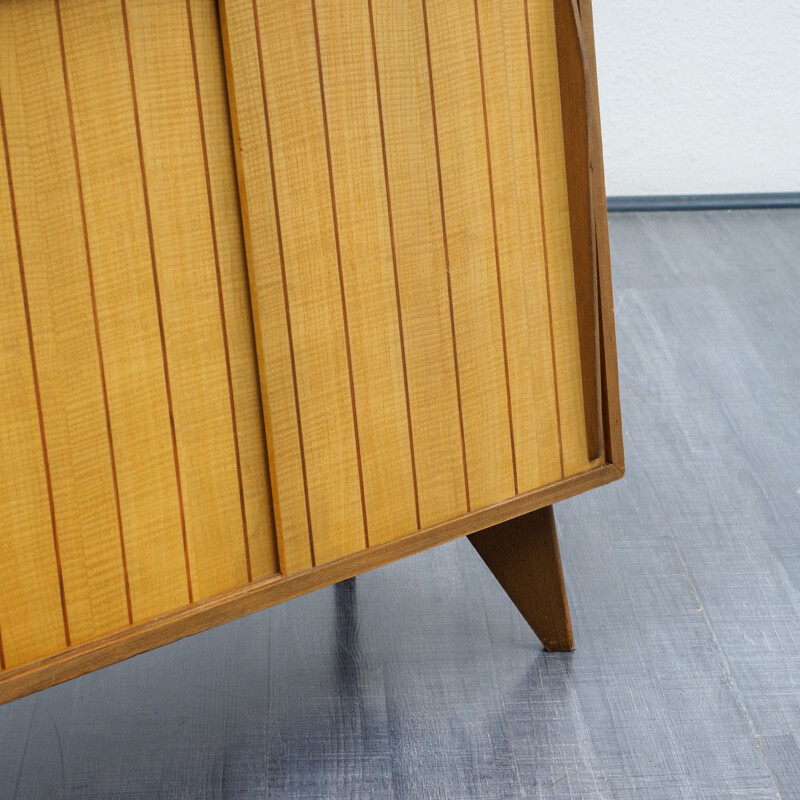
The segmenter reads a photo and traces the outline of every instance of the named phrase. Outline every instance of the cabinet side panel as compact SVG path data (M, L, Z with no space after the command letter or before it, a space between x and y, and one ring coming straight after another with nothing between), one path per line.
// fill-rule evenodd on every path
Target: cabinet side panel
M598 90L595 46L591 0L580 0L579 7L586 51L589 101L590 155L592 162L593 198L596 228L596 239L598 263L598 285L600 300L600 320L603 410L603 419L607 461L624 470L624 450L623 446L613 297L609 235Z

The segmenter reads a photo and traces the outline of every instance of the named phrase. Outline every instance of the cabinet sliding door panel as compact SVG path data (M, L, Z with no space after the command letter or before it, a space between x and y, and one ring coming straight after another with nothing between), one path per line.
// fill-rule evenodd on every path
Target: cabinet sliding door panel
M394 539L584 472L601 461L588 458L555 14L552 0L450 0L397 3L386 0L224 0L224 35L242 195L282 569L288 574Z
M0 669L9 670L116 633L278 570L258 382L218 18L214 0L123 0L30 0L0 3L0 121L3 156L0 162L0 275L4 310L0 318L0 383L2 387L0 527Z

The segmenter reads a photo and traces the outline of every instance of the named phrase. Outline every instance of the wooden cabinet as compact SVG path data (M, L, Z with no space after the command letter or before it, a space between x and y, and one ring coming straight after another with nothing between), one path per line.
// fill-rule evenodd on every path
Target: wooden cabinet
M548 648L572 647L551 503L620 477L623 471L610 276L590 4L573 0L450 0L395 3L382 0L224 0L219 11L214 0L11 0L0 5L0 121L4 159L0 187L0 278L5 305L0 320L0 471L0 702L16 697L466 534Z

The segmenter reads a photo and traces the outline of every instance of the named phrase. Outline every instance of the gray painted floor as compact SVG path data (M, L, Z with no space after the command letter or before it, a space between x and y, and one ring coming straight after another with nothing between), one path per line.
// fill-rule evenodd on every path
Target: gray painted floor
M800 211L615 215L612 232L628 476L624 481L557 506L557 514L578 649L574 654L545 654L468 543L463 540L0 708L0 798L371 798L618 798L622 800L800 798Z

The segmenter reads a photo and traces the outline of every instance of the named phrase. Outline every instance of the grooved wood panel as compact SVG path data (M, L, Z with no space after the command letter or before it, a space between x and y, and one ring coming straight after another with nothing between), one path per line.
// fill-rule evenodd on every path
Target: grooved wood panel
M223 0L222 17L255 319L281 560L284 573L293 573L589 470L587 448L553 2L549 0L447 0L398 3L387 0Z
M3 410L0 426L0 669L11 669L130 627L278 570L242 235L217 10L213 0L33 0L0 3L0 123L3 155L0 165L0 281L4 307L0 320L0 382Z

